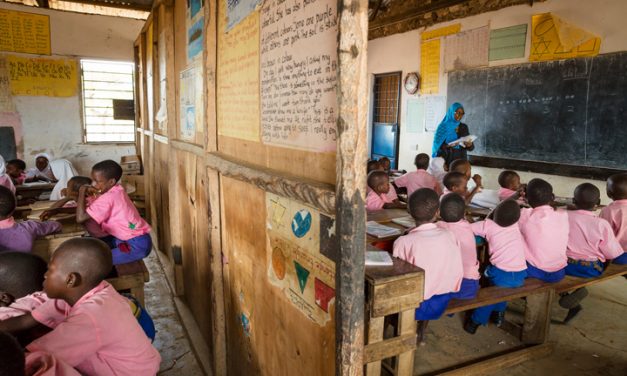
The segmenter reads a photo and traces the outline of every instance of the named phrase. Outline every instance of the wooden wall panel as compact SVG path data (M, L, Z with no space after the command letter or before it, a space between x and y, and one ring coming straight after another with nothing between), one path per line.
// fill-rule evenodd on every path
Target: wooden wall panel
M154 196L154 206L153 213L155 216L152 221L153 227L156 227L158 236L158 248L163 252L171 256L170 218L169 209L169 189L170 169L169 158L170 152L168 144L153 140L155 153L153 157L154 163L151 182L151 190Z

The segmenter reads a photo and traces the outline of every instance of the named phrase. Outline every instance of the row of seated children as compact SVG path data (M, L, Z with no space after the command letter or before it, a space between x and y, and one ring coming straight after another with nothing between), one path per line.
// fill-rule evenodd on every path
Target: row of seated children
M135 301L121 295L104 279L112 270L112 255L108 246L102 241L92 238L75 238L62 243L54 253L47 267L41 258L35 255L15 252L0 254L0 340L3 344L0 354L0 368L13 371L9 375L155 375L160 366L160 356L151 343L155 334L154 326L149 316ZM20 340L18 344L5 333L13 334ZM26 348L25 357L21 346Z
M626 264L627 234L627 173L611 177L608 181L608 196L615 201L603 210L601 217L595 216L593 210L599 202L600 192L594 185L585 182L575 189L572 210L556 210L549 205L554 199L551 184L541 179L532 179L526 187L526 197L530 208L520 208L518 203L512 199L506 199L499 204L486 220L470 224L464 218L466 202L462 196L454 192L444 195L439 202L437 192L428 188L421 188L412 193L408 200L409 210L417 225L395 241L393 255L425 269L424 300L416 312L416 319L421 321L437 319L443 314L450 299L470 299L476 296L480 279L474 235L484 237L489 245L490 264L483 273L491 285L502 287L518 287L523 285L525 278L536 278L549 283L559 282L566 274L581 277L596 277L602 273L608 260L621 264ZM503 322L506 302L475 309L465 322L464 329L473 335L480 325L485 325L492 319L498 326ZM569 311L564 322L571 320L581 309L579 303L584 295L577 291L560 298L560 304ZM442 220L434 224L439 213Z

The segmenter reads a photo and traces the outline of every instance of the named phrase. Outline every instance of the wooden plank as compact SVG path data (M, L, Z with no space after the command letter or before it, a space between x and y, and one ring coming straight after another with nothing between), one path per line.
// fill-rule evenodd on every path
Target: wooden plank
M554 290L550 289L540 293L530 295L526 297L526 305L524 317L524 322L521 337L522 342L526 344L540 344L545 343L548 339L550 328L550 320L551 306L554 295Z
M627 265L610 264L601 276L596 278L583 278L571 276L567 276L561 281L554 285L556 292L559 293L568 292L583 287L602 282L608 279L623 275L627 275Z
M383 223L391 222L392 219L410 216L406 209L382 209L384 210L370 211L367 212L367 220L376 222Z
M411 376L413 373L414 358L417 341L417 322L415 319L415 312L415 309L406 310L400 313L399 317L398 330L400 337L410 336L413 340L408 342L409 346L399 349L398 355L396 361L396 375L401 376Z
M370 346L375 346L383 341L384 331L384 317L371 317L368 321L366 328L367 328L367 340L364 351L366 352ZM365 355L364 360L366 364L366 376L379 376L381 373L381 360L373 360L369 361Z
M384 359L389 358L401 353L412 351L416 346L416 333L406 334L396 337L367 345L364 350L364 361L367 365L373 362L379 362ZM410 373L403 373L407 375Z
M412 264L393 256L393 266L369 266L365 268L365 277L369 284L376 285L392 282L402 279L416 277L424 279L424 270ZM372 246L368 246L368 251L376 250Z

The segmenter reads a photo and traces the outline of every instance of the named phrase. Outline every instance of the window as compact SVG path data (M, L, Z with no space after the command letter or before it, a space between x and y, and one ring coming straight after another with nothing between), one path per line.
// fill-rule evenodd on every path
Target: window
M133 106L134 92L134 64L108 61L81 60L83 101L84 135L84 141L88 143L99 143L103 142L122 143L135 141L135 126Z

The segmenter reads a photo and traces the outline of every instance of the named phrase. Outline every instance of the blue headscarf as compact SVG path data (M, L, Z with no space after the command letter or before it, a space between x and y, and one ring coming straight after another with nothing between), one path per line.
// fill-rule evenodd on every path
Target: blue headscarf
M432 157L436 157L441 146L445 142L450 142L455 141L458 137L456 131L460 123L459 121L455 120L455 113L458 109L463 107L460 103L454 102L449 108L445 116L438 126L435 134L433 143L432 148Z

